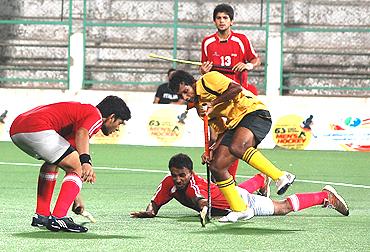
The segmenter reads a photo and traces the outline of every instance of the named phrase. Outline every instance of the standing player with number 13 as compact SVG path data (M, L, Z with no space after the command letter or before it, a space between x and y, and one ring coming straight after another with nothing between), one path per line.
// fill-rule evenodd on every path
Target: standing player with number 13
M227 4L220 4L215 7L213 14L213 20L217 30L217 32L204 38L202 42L202 46L201 50L202 54L201 59L202 65L200 68L201 75L211 71L213 65L219 65L233 68L231 70L226 71L217 70L241 85L248 90L257 95L257 91L256 87L248 83L248 71L250 71L261 64L260 58L255 51L250 40L243 34L234 32L230 29L233 24L234 14L233 8Z

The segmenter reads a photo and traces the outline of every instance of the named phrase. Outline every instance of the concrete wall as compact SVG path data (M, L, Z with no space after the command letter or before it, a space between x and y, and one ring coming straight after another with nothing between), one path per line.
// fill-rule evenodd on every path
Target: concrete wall
M157 82L163 80L166 70L173 64L165 62L149 60L146 56L150 53L172 55L174 32L172 28L142 27L87 27L86 55L87 79L138 82ZM287 33L284 38L284 73L329 73L327 80L304 77L284 80L286 85L315 85L320 86L320 82L327 82L331 85L345 86L349 81L356 86L370 87L369 80L330 79L331 75L342 71L345 75L368 74L370 62L369 49L370 33L305 33ZM66 79L68 31L68 26L38 25L0 25L0 31L3 35L0 39L0 64L4 67L0 71L0 77L6 77ZM334 27L370 27L369 4L365 1L301 1L286 1L286 25L321 27L327 25ZM111 0L87 0L87 19L94 22L119 23L125 22L136 23L156 23L169 24L173 22L173 1L133 1ZM67 19L69 14L68 0L62 8L60 1L42 0L29 1L13 0L6 0L0 10L0 19L54 20ZM215 5L215 1L179 1L179 23L193 25L212 25L212 12ZM200 56L199 48L203 36L214 32L214 27L199 29L179 29L177 34L178 58L199 60ZM258 26L260 22L260 0L247 2L243 1L231 1L236 11L235 20L237 25L245 25ZM73 32L82 31L83 0L74 0L72 9ZM260 54L264 63L265 32L259 31L243 31L252 41L255 47ZM281 5L280 1L271 1L271 31L278 34L280 27ZM251 77L251 83L262 83L264 78L263 67L255 71L256 75ZM140 86L126 86L126 89L154 90L155 86L142 85ZM20 84L20 86L41 86L45 84L33 82ZM94 88L117 88L117 85L95 85ZM180 66L185 69L197 73L196 67ZM17 66L25 66L28 70L13 70ZM60 83L51 83L52 86L60 87ZM262 24L266 21L263 13ZM330 52L324 55L320 52Z

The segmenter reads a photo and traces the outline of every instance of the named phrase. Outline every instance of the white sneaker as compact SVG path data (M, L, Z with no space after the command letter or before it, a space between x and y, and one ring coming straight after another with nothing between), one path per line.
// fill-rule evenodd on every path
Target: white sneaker
M293 184L294 181L296 176L288 172L284 172L284 176L283 174L276 182L277 190L277 194L280 195L284 194L290 185Z
M240 212L235 212L233 211L228 214L229 215L224 216L219 219L219 222L232 222L234 223L238 221L239 220L248 220L254 217L254 210L251 208L247 208L247 210Z

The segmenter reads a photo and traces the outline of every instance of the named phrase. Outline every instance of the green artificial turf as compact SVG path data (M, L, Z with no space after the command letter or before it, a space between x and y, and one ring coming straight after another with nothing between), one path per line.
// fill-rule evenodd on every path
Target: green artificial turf
M203 229L199 223L197 213L173 201L161 208L157 217L152 219L131 219L129 212L144 209L154 193L158 184L167 172L167 162L172 155L181 152L187 153L193 158L196 172L203 174L206 168L200 164L201 148L155 147L111 145L91 145L93 162L97 175L97 181L94 185L84 184L82 193L86 203L86 209L92 213L97 220L95 224L87 223L90 232L84 234L64 233L53 233L46 230L34 228L30 225L35 206L38 171L40 162L29 157L9 142L0 142L0 251L370 251L370 154L353 152L315 151L261 150L265 155L280 168L291 172L297 175L297 180L285 195L297 192L320 191L326 183L332 184L347 202L350 208L350 217L344 217L334 210L315 207L286 216L268 217L259 217L233 224L222 224L214 220ZM241 162L238 172L240 182L255 174L256 170ZM77 223L81 223L87 221L82 217L70 213ZM60 172L55 194L57 193L64 173ZM276 188L272 186L274 200L282 198L274 193Z

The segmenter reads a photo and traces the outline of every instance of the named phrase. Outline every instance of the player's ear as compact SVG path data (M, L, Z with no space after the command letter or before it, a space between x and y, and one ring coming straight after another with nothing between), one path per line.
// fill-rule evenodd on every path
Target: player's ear
M114 121L115 117L115 114L114 113L110 114L107 118L107 120L109 120L113 119Z

